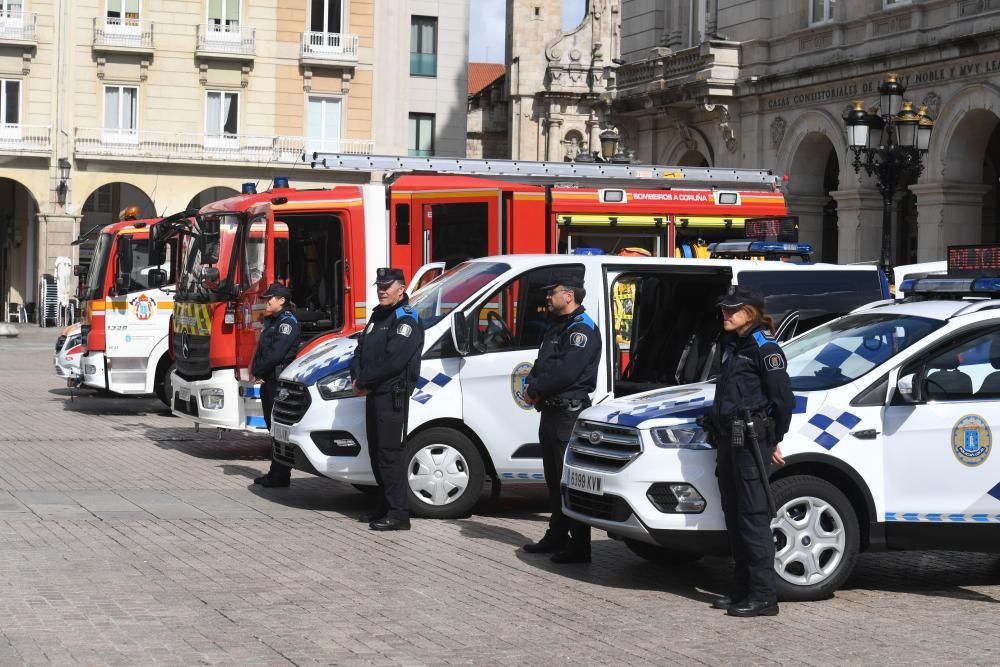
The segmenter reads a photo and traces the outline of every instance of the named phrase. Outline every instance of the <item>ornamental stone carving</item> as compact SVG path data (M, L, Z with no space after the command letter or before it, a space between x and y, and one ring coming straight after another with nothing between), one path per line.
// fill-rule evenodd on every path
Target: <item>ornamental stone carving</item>
M771 131L771 142L774 149L779 148L788 124L781 116L777 116L772 122L770 127Z

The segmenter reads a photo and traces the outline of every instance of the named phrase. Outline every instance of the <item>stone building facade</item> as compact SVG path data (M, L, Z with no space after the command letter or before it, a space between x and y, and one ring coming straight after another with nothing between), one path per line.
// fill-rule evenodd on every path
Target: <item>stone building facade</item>
M40 274L51 273L57 256L86 261L87 247L70 245L82 229L111 221L121 207L136 205L148 216L202 204L235 193L246 180L267 187L275 175L289 175L293 185L309 187L360 179L358 175L311 170L302 156L315 150L366 153L464 155L469 0L176 0L166 3L137 0L21 0L3 3L0 21L0 312L5 318L7 303L33 303Z
M892 256L894 264L943 258L948 244L1000 241L998 174L1000 159L1000 0L622 0L621 52L627 63L618 68L614 93L615 123L635 138L639 161L663 164L763 167L788 176L786 191L791 214L799 215L802 240L814 243L823 259L842 262L875 261L879 255L883 203L871 177L856 175L841 116L855 98L876 106L880 81L893 72L906 87L905 99L927 106L936 122L923 174L899 193L894 207Z

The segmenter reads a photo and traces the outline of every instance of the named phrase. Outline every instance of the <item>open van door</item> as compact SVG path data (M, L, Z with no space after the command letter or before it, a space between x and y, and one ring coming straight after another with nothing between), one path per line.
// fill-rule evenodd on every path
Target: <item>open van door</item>
M425 264L415 271L406 291L411 296L423 286L439 277L445 271L445 262L430 262Z

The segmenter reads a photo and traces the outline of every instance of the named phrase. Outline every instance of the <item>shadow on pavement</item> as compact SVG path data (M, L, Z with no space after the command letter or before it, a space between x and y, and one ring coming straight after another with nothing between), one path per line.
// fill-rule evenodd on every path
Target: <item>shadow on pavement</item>
M169 409L154 396L132 396L115 394L88 389L84 390L75 389L71 396L69 388L49 389L48 393L58 397L51 400L62 400L62 406L65 411L107 416L144 416L148 415L171 416Z
M167 428L141 423L129 423L124 426L142 432L145 437L161 449L177 451L201 459L238 460L251 460L255 461L270 460L271 447L270 438L265 434L250 433L242 431L221 431L221 435L216 429L202 429L196 432L190 423L179 420L177 428Z
M259 485L249 484L247 489L254 495L280 505L296 509L331 512L335 512L355 520L362 512L373 510L377 503L377 499L360 492L347 484L325 478L312 476L312 477L293 477L289 487L273 488L266 488ZM251 479L263 473L256 469L245 468L254 472L247 476ZM225 468L242 468L242 466L221 466ZM224 474L241 474L241 472L228 472Z
M873 590L908 593L933 597L942 597L990 603L999 603L1000 599L966 588L978 586L996 586L1000 581L1000 556L993 553L938 552L897 552L864 554L860 555L854 571L842 590Z

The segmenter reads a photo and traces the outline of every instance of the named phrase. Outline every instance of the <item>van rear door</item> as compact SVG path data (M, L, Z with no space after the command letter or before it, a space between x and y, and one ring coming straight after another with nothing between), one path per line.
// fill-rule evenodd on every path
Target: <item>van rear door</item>
M616 397L662 387L706 380L709 374L721 331L721 321L715 304L718 298L727 292L732 282L731 267L687 262L682 265L655 266L636 263L634 267L617 265L607 272L606 306L610 316L608 380Z

